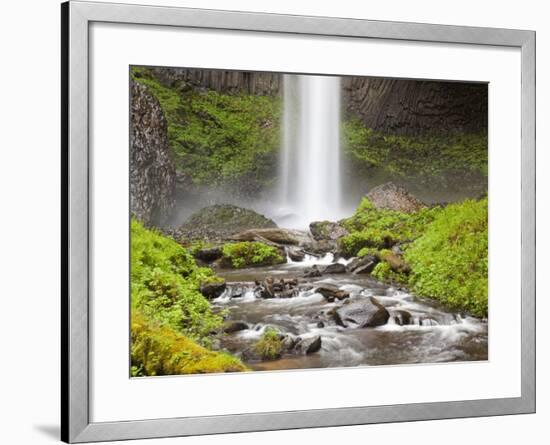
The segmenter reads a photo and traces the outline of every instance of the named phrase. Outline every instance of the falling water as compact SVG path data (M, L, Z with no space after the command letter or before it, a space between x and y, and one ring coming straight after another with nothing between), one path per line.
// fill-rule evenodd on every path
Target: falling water
M328 219L333 221L341 216L340 145L340 79L336 77L320 76L284 75L284 97L283 140L281 158L281 199L284 212L288 215L283 224L304 229L312 221Z

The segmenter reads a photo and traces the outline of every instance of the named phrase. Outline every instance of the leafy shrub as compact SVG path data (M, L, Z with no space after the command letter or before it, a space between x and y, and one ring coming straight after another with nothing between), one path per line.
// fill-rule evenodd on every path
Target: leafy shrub
M260 242L240 242L236 243L228 243L223 246L223 260L225 265L229 267L238 268L261 266L279 264L286 261L277 248Z
M200 283L214 279L211 269L198 267L189 252L171 239L164 236L155 230L147 229L134 218L131 222L131 292L132 310L138 310L146 317L168 326L205 345L209 344L209 334L221 325L222 321L221 317L213 313L208 302L199 291Z
M464 309L478 316L486 316L488 311L488 200L485 198L478 201L469 200L448 206L440 212L421 237L410 246L405 253L405 258L412 268L410 283L414 291L420 295L434 298L452 307Z
M260 340L255 344L254 348L256 352L262 359L267 360L274 360L280 358L283 348L279 333L275 329L271 328L267 328L264 332Z
M170 327L149 319L135 309L132 313L131 330L131 376L136 377L142 376L175 375L201 373L226 372L246 371L248 369L237 358L225 353L209 351Z

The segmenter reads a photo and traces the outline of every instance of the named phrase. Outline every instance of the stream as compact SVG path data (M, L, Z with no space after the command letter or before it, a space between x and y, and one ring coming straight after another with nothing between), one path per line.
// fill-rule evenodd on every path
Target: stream
M222 270L217 273L226 279L227 287L223 294L213 301L214 306L228 311L228 320L244 322L248 328L223 335L221 347L240 357L253 370L269 370L404 364L488 360L488 325L485 321L443 308L431 301L420 299L403 290L378 282L368 275L347 273L333 274L312 278L303 278L304 270L315 264L326 265L333 263L332 253L322 258L307 256L303 262L290 262L281 265L240 270ZM321 348L311 353L286 351L280 359L265 361L247 357L246 353L257 342L268 327L276 328L284 336L294 340L312 339L319 336L321 340ZM335 321L334 311L347 305L366 303L373 297L386 308L390 316L385 324L375 327L341 326ZM269 276L276 280L298 278L300 283L294 297L265 299L258 295L256 281L261 281ZM320 286L331 286L347 292L350 296L346 300L330 302L315 290Z

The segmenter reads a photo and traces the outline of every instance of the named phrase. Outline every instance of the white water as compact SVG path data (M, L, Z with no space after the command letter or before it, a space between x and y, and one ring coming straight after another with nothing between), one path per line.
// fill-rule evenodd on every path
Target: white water
M283 141L281 153L280 174L281 214L286 215L282 224L296 228L307 228L310 222L320 220L335 220L342 217L340 163L340 78L336 77L322 76L284 75L284 96Z

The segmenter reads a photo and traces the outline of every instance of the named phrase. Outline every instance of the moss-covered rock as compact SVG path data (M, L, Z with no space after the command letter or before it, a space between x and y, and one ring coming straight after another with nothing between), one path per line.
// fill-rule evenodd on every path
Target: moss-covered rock
M205 207L189 217L175 232L175 237L187 239L215 240L226 239L235 234L249 229L276 228L277 226L274 221L252 210L228 204L222 204Z
M348 234L348 231L338 223L324 220L326 221L318 221L310 223L309 228L313 238L317 241L324 240L336 240Z
M176 375L202 373L236 372L249 370L238 358L225 353L211 351L201 346L182 334L167 326L146 317L139 311L134 311L132 315L131 328L131 363L133 376L147 376Z
M267 328L262 335L261 339L255 343L254 348L254 352L263 360L274 360L280 358L282 354L283 350L283 346L282 337L278 331L272 328Z

